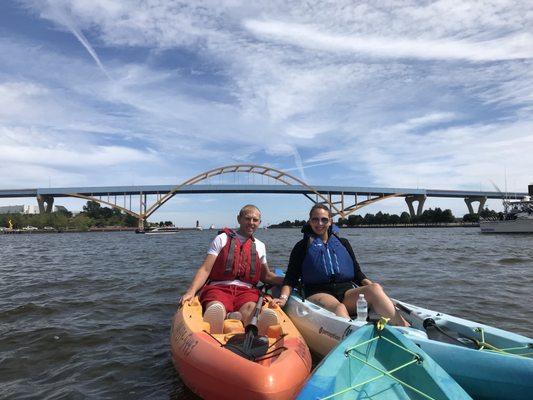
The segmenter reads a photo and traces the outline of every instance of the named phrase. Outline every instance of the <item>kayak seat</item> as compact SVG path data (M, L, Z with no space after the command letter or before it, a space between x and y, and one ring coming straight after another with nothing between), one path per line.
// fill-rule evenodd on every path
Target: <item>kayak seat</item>
M225 334L234 333L242 333L245 331L242 322L238 320L230 319L228 319L224 321L223 329L223 333Z

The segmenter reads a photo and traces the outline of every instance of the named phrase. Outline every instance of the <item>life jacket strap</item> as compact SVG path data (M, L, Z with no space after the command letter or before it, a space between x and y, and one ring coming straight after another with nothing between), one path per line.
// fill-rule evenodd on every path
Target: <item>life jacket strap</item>
M237 244L234 235L229 235L228 233L228 240L230 241L229 246L229 250L225 268L224 274L231 274L233 269L233 264L235 255L235 251Z
M251 252L251 258L250 275L251 277L256 275L256 264L257 252L255 240L252 236L251 241L252 239Z

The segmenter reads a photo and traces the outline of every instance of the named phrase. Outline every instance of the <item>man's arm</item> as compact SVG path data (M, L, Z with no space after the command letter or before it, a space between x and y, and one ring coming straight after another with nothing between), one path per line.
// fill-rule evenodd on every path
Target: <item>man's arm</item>
M262 264L261 278L260 278L262 282L280 286L283 284L284 277L280 276L278 276L270 270L267 263Z
M217 256L212 254L208 254L205 259L203 263L199 268L195 275L191 284L184 295L181 298L181 304L183 304L187 301L191 300L195 295L198 290L201 289L207 280L215 262Z
M301 269L304 257L305 257L306 243L306 238L297 243L292 250L290 255L289 262L285 276L283 280L283 284L279 298L272 299L270 304L273 305L277 304L281 306L285 305L291 293L293 287L297 285L301 275Z

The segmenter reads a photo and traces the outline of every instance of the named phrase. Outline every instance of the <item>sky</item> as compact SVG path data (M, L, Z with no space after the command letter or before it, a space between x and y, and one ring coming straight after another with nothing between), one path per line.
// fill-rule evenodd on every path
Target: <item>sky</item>
M208 169L231 164L261 164L284 170L313 185L373 186L470 190L504 190L525 192L533 180L533 10L529 1L300 1L208 1L4 0L0 4L0 189L47 187L178 184ZM304 218L312 202L301 195L184 195L173 198L151 219L171 220L180 226L233 224L240 205L253 202L263 210L263 224ZM360 211L399 213L408 210L402 199L389 199ZM429 199L425 207L451 208L457 217L468 212L463 200ZM57 198L56 203L78 211L84 202ZM227 177L212 183L250 182L251 177ZM2 199L0 204L35 204L31 199ZM502 209L499 201L488 201L489 208Z

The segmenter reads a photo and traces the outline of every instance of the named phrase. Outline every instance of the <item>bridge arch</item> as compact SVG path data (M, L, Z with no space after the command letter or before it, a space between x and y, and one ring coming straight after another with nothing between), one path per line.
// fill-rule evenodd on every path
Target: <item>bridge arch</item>
M176 186L170 191L142 213L145 220L165 203L178 193L181 188L186 185L193 185L210 178L219 175L231 173L241 173L256 174L266 176L289 186L291 185L298 184L303 186L322 200L322 202L329 204L332 209L338 214L342 212L322 194L302 180L281 170L266 166L251 164L241 164L237 165L232 165L224 166L209 170L195 176L187 180Z
M93 201L107 205L120 210L139 219L139 229L144 229L145 221L156 211L169 200L177 194L184 186L193 185L219 175L234 173L244 173L261 175L275 180L289 186L294 185L298 185L303 187L311 193L315 195L315 199L311 198L308 193L302 193L315 203L322 203L328 205L334 215L338 215L344 218L359 209L363 207L385 199L402 195L402 193L376 195L371 199L369 195L365 201L358 202L356 194L354 204L350 206L345 206L345 198L344 194L321 193L311 186L302 180L284 171L272 167L252 164L237 164L219 167L201 173L175 186L168 192L162 195L158 194L157 200L152 205L148 206L146 194L139 192L139 198L140 212L137 213L126 207L126 202L124 199L124 207L121 206L108 200L106 201L99 197L86 195L78 193L70 193L69 196ZM334 196L340 196L340 201L334 201ZM130 199L130 209L131 207L131 197Z

